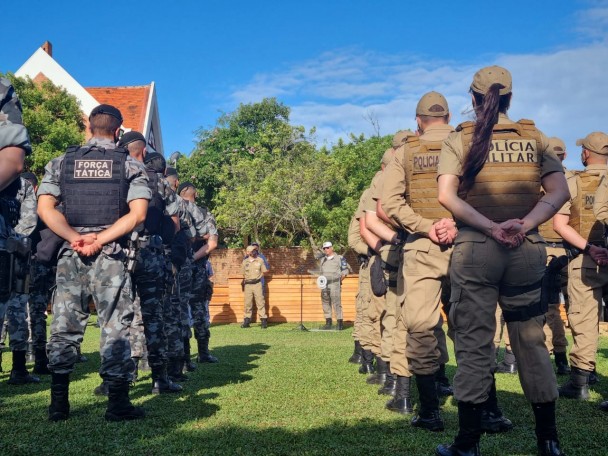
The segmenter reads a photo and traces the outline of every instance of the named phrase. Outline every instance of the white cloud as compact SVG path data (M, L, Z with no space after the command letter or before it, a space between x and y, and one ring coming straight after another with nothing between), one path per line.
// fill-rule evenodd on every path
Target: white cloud
M480 67L493 64L505 66L513 73L514 96L510 113L511 118L531 118L548 136L558 136L565 140L571 154L566 164L572 168L580 168L575 140L594 130L608 130L606 107L608 103L608 89L605 82L608 71L608 49L605 30L608 23L608 8L598 4L580 15L579 24L592 23L604 34L583 45L541 54L496 55L493 60L458 62L439 60L422 60L413 56L385 55L353 49L345 49L324 53L317 58L294 66L278 73L257 75L251 83L232 94L236 102L258 101L264 97L275 96L292 108L291 122L309 127L317 127L317 143L331 145L341 138L348 140L348 133L372 135L375 130L368 118L370 114L379 122L381 135L391 134L400 129L415 127L414 112L419 97L427 91L435 90L445 94L451 108L453 125L470 118L470 114L461 113L470 107L468 89L474 72Z

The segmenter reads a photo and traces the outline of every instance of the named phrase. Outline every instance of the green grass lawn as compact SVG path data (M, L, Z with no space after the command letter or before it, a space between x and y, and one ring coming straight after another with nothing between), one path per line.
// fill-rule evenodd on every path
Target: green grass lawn
M447 431L434 434L410 428L408 418L384 410L385 397L377 394L377 386L367 385L355 366L346 362L352 351L351 329L340 332L294 332L294 324L275 325L263 332L257 324L247 330L232 325L212 327L212 353L221 359L218 365L201 365L190 377L181 395L151 396L149 374L144 375L131 391L134 402L146 408L146 420L108 424L103 418L107 399L94 396L92 391L99 382L98 327L88 326L82 351L90 358L87 363L78 365L71 383L71 416L67 422L52 423L47 420L50 378L44 376L41 384L20 387L7 385L11 354L4 353L4 373L0 373L0 454L29 456L106 454L111 455L253 454L264 455L430 455L437 444L451 441L457 429L457 413L454 401L450 397L441 408ZM596 408L603 395L608 398L608 379L601 375L589 402L559 400L558 405L558 422L562 446L569 456L608 454L607 415ZM481 449L484 455L521 455L536 454L532 412L522 393L517 376L497 375L499 400L505 413L515 424L515 429L507 434L482 437ZM602 338L598 360L600 375L608 371L608 338ZM455 364L452 358L447 375L454 376Z

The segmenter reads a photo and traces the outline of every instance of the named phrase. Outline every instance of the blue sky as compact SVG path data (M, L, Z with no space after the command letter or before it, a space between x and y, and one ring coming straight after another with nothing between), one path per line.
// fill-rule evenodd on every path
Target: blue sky
M563 137L570 153L567 164L570 168L580 168L575 140L594 130L608 130L606 107L608 100L608 1L548 1L470 2L348 1L194 1L105 1L101 3L67 1L10 2L12 20L3 20L4 44L0 48L0 72L16 71L46 39L53 43L53 57L84 86L138 85L156 81L166 154L179 150L188 154L194 146L195 129L211 127L222 112L231 112L240 104L274 96L292 108L292 123L316 128L316 143L330 145L352 133L374 134L371 118L377 120L381 134L390 134L401 128L413 128L415 103L426 91L435 90L445 93L453 114L453 124L467 119L468 89L474 73L479 67L497 63L510 69L514 78L514 97L510 113L512 118L532 118L547 135Z

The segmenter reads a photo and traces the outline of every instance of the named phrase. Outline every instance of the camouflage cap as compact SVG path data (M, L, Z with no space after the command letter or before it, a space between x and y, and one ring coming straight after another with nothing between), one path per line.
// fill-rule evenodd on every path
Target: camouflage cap
M470 89L485 96L492 84L499 83L504 87L498 92L501 96L512 92L512 78L510 73L507 69L497 66L491 66L480 69L475 75Z
M135 131L129 131L131 132L124 133L120 139L117 145L121 147L125 147L129 144L136 141L143 141L145 145L146 141L146 140L142 133Z
M592 132L585 137L576 141L577 146L581 146L590 151L603 155L608 155L608 135L602 132Z
M565 154L566 152L566 147L564 142L559 138L555 137L551 137L550 139L549 137L549 145L547 150L554 152L556 155L561 156Z
M397 148L401 146L406 137L412 134L414 134L409 130L399 130L393 137L392 142L392 146L393 148Z
M111 105L107 104L101 104L96 107L92 110L90 114L89 119L97 115L102 114L106 114L116 118L122 123L123 119L122 115L119 109Z
M22 116L22 108L19 100L10 81L5 78L0 78L0 149L8 147L18 147L24 149L28 156L32 151L29 137L26 129L23 125Z
M394 156L394 149L391 147L386 150L382 157L381 162L382 165L387 166L392 160Z
M431 91L422 96L417 105L416 110L416 114L417 116L421 115L437 117L442 117L449 114L449 110L447 101L443 95L435 91Z

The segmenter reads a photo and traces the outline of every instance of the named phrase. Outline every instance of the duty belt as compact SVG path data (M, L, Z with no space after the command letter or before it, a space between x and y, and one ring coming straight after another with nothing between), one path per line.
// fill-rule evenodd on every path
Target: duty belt
M548 247L557 248L564 248L564 244L562 241L556 242L547 241L547 245Z
M163 245L161 236L157 235L151 235L149 236L143 236L139 237L138 242L139 249L148 248L146 247L160 249L164 246Z
M396 272L399 270L398 266L393 266L389 264L382 260L380 260L381 268L386 271L391 272Z

